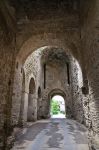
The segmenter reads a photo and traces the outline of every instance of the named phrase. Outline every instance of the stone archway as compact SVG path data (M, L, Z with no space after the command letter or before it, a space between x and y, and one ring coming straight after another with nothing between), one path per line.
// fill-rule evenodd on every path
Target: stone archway
M59 95L63 97L65 104L65 110L67 114L67 110L66 99L66 94L63 90L59 89L53 89L48 95L48 113L49 115L47 116L50 116L50 107L51 103L50 105L51 101L49 100L53 99L51 98L57 95Z
M61 118L59 119L63 118L66 118L66 111L65 102L64 98L60 95L54 95L50 100L50 117L53 118Z
M33 105L34 105L34 101L35 89L35 82L33 78L31 78L30 81L29 85L29 89L28 102L28 108L27 117L27 121L34 121L34 110L35 112Z

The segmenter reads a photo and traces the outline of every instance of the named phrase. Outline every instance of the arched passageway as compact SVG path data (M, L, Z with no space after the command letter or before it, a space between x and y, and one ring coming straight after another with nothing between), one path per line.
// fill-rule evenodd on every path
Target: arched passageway
M28 120L34 120L34 115L36 119L38 113L38 118L48 118L49 114L49 99L48 94L54 89L59 89L63 90L66 94L66 114L72 117L89 128L89 136L92 145L99 145L99 75L99 44L98 40L99 32L99 0L58 0L52 1L46 0L37 0L33 1L29 0L22 2L22 0L18 1L12 0L0 1L0 62L0 134L0 149L7 149L13 140L9 142L10 136L14 134L12 133L15 127L19 125L21 121L26 122L28 117ZM35 81L35 92L29 89L29 84L31 79L31 75ZM80 81L78 75L79 73L76 59L79 64L83 78L83 85ZM22 72L23 68L25 73L25 79ZM39 49L39 53L40 54L33 52ZM41 86L41 91L37 89ZM24 88L24 84L25 82L25 91Z
M59 95L55 95L51 98L50 103L50 112L51 118L65 118L66 116L66 112L65 107L66 109L65 105L65 101L63 97Z
M25 123L26 123L26 121L32 122L36 120L37 119L46 119L50 118L50 103L53 96L58 95L62 96L64 98L65 104L66 117L69 118L73 117L81 122L83 122L84 118L83 119L84 114L83 107L83 103L82 99L79 99L79 93L80 93L82 97L81 89L79 89L83 86L80 83L84 81L79 82L80 77L79 76L82 72L81 68L79 66L78 68L78 63L74 58L69 52L66 52L62 49L56 47L52 47L48 46L49 47L44 47L39 49L34 52L29 56L27 58L23 66L23 67L25 71L25 90L28 95L27 102L27 104L25 103L27 106L26 112L27 112ZM22 110L22 105L19 107L21 108L20 112L24 112ZM21 88L20 84L18 80L18 86ZM16 75L21 78L20 74ZM18 116L18 112L14 115ZM80 74L79 71L79 67L80 69ZM21 118L20 120L24 119L20 117ZM23 88L24 84L22 84Z
M72 107L72 106L69 102L68 104L69 98L70 97L66 97L66 94L63 90L59 89L53 89L48 95L48 100L49 98L48 104L49 104L48 108L49 112L49 117L51 113L51 100L55 98L57 102L57 95L58 97L58 102L62 104L64 105L62 106L63 105L59 106L61 105L58 106L63 107L62 109L64 109L63 114L64 114L63 117L66 118L64 117L69 118L71 118L72 114L72 109L71 111Z

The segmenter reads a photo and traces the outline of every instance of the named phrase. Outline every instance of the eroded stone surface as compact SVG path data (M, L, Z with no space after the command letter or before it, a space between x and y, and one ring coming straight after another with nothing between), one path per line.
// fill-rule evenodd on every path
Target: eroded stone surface
M29 84L32 77L35 81L35 94L32 93L33 101L32 103L33 105L31 112L32 120L37 120L37 118L45 118L49 116L49 103L48 95L56 92L53 92L53 88L57 88L56 93L58 92L64 96L65 94L67 104L66 106L69 117L73 117L80 122L85 124L89 129L89 137L91 137L91 143L97 145L99 144L99 75L99 42L98 38L99 34L99 1L97 0L91 1L93 0L67 0L43 1L37 0L33 1L27 0L21 1L23 0L14 1L16 0L10 0L8 1L1 1L0 4L0 134L0 149L3 145L9 149L7 142L9 144L7 137L11 136L14 127L19 125L23 126L27 119L28 106L29 90ZM48 49L45 54L44 61L47 60L47 77L48 87L44 90L43 71L43 63L40 62L41 54L37 52L36 54L31 54L38 49L43 50L47 47ZM67 74L65 64L65 59L68 54L70 59L70 69L71 83L69 87L67 84ZM78 74L78 67L76 61L78 62L81 68L82 76L83 78L82 83L83 81L82 88L79 84ZM40 98L38 95L38 89L40 87L41 91ZM51 75L51 72L54 72L54 79ZM53 81L55 81L55 86L52 86ZM54 49L54 53L49 50ZM63 49L66 52L61 53ZM48 50L51 53L48 56ZM51 60L55 59L55 63ZM60 50L61 52L57 51Z

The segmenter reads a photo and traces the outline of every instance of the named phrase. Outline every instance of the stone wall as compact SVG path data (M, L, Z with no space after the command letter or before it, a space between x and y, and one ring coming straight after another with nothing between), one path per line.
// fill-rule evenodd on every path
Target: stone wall
M27 111L29 88L29 83L31 78L33 77L35 81L36 88L35 93L35 109L35 118L37 118L37 114L39 114L39 109L47 115L46 110L41 107L44 101L44 107L48 108L49 104L47 100L48 100L48 94L52 88L61 88L66 93L68 101L72 107L73 113L75 118L81 122L83 122L90 128L90 133L95 141L99 142L99 89L99 42L98 38L99 34L99 1L97 0L91 1L93 0L79 0L80 4L76 1L65 1L59 4L52 2L48 3L36 3L32 5L30 1L28 1L28 5L24 4L25 8L30 7L30 9L27 9L25 14L24 11L24 6L19 4L12 0L11 2L11 6L2 2L0 4L1 11L0 12L0 17L3 19L0 19L0 57L0 133L0 141L3 141L6 146L7 136L8 135L11 127L17 125L20 120L20 115L24 114L19 110L24 110L25 117L22 117L23 120L27 121ZM83 74L83 90L86 90L89 86L89 91L87 91L87 94L84 94L79 84L78 75L78 69L76 63L72 59L71 66L71 85L65 89L64 85L67 80L66 76L64 77L60 73L55 74L56 78L55 79L57 82L59 80L58 84L53 87L52 85L53 81L52 78L48 86L44 91L43 86L43 81L40 79L43 79L43 67L40 61L40 54L36 53L29 56L35 49L45 46L54 46L61 47L67 50L67 47L73 56L75 56L79 63L80 63ZM56 72L62 69L56 70L48 66L48 72ZM22 80L24 80L23 71L25 75L25 88L23 88ZM41 87L41 95L38 99L38 88ZM15 11L17 8L20 10L16 12L17 16L17 21L14 20L15 16ZM50 73L46 81L50 81L51 76ZM37 12L33 8L39 5ZM88 83L86 86L84 76L86 77ZM48 9L42 9L43 6L47 6ZM66 74L65 73L63 65L62 74ZM15 30L14 25L17 26L17 31ZM11 40L15 42L12 46ZM70 95L72 91L72 102ZM12 38L7 41L7 37ZM24 98L25 103L22 102ZM59 65L58 68L62 68ZM24 105L24 108L20 105ZM43 102L42 99L42 94L43 96ZM29 58L26 60L27 56ZM56 76L58 74L61 76ZM51 89L48 87L51 86ZM2 41L4 42L2 45Z
M50 116L50 100L51 96L50 94L51 92L56 90L56 95L59 94L57 90L63 91L63 93L65 93L66 97L65 95L66 109L67 107L71 110L72 105L71 98L71 89L68 83L67 74L67 66L65 61L65 63L61 61L64 61L64 57L63 60L60 60L60 57L56 62L56 58L48 58L52 60L50 61L49 62L46 58L45 64L46 62L46 71L45 69L46 78L45 83L46 81L46 85L45 89L43 86L42 97L42 103L40 107L40 112L41 118L46 118ZM61 55L60 54L60 53L58 54L58 50L56 51L57 55ZM67 59L66 57L65 60ZM48 57L50 57L49 55ZM43 77L44 79L44 76Z
M83 104L82 99L81 88L79 82L79 72L78 72L80 68L77 66L77 61L74 59L72 59L71 66L71 71L72 81L71 83L72 85L71 84L72 88L73 104L73 109L74 113L73 114L74 116L73 117L81 122L83 122L83 110L82 106ZM82 78L80 76L80 82L82 82Z
M28 106L29 90L29 86L31 78L35 79L34 80L35 91L33 95L34 95L33 98L33 111L35 108L34 115L34 120L38 119L37 118L37 101L38 97L37 92L38 88L40 85L40 58L39 51L33 53L29 56L28 57L23 65L20 65L18 59L16 62L15 74L13 90L13 96L12 113L12 123L13 125L17 125L19 121L19 118L23 119L23 123L25 121L26 123L27 119ZM22 85L23 75L23 71L25 76L24 79L25 77L24 83L25 81L24 85L24 89L23 91ZM21 114L24 116L20 116L21 107L22 107L24 112ZM20 105L24 105L23 107Z
M86 76L85 73L83 77L83 71L79 63L74 57L70 56L70 73L71 79L70 83L71 93L72 97L71 95L72 100L71 104L72 110L71 108L72 112L72 117L77 120L81 123L85 124L88 128L89 126L89 121L90 123L89 116L90 118L89 105L89 97L88 93L85 93L87 88L85 86L86 84L84 83L86 78L85 78Z
M3 144L6 145L7 141L7 136L9 136L11 132L12 128L11 130L11 110L12 100L12 96L13 80L14 70L15 60L14 62L15 55L13 50L15 50L15 47L11 44L10 46L5 44L0 43L0 149L1 149Z
M41 51L38 50L34 52L29 56L24 65L24 69L26 73L26 85L29 81L31 76L33 76L35 83L35 90L33 102L34 117L35 122L37 120L37 116L38 106L37 107L38 103L38 98L39 100L38 92L38 88L41 87L42 80L41 79L41 68L42 70L41 65L41 58L40 60L41 56ZM28 90L27 88L27 84L26 87L27 91Z
M83 24L83 25L81 29L81 34L82 48L84 53L83 56L83 61L87 75L89 88L89 93L88 97L89 101L89 112L90 118L89 122L90 132L90 136L92 136L92 141L96 140L95 141L95 143L99 145L99 83L98 85L99 81L99 44L98 40L99 30L98 26L99 24L99 1L97 0L93 1L92 0L89 6L89 9L87 13L87 17L85 19L84 15L82 20ZM84 12L86 10L84 9L83 9Z

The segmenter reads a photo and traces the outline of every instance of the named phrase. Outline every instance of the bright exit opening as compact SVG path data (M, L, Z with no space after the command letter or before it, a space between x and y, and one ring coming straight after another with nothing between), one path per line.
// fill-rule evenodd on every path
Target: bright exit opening
M65 104L65 101L63 97L59 95L56 95L52 97L51 101L51 105L49 106L51 106L50 111L51 118L66 118Z

